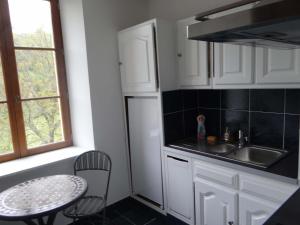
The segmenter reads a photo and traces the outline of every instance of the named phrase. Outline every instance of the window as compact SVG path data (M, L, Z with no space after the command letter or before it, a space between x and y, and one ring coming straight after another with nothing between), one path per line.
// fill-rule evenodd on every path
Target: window
M0 3L0 162L35 154L68 146L72 144L68 101L62 39L58 4L58 0L1 0Z

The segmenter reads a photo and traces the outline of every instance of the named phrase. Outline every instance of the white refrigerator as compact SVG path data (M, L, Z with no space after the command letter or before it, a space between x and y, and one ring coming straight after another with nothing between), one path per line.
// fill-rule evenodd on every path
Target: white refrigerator
M162 176L161 155L160 147L161 145L160 132L159 108L158 106L159 102L157 98L147 97L136 97L132 98L128 98L128 122L129 134L130 156L132 176L133 193L150 200L161 206L163 205Z

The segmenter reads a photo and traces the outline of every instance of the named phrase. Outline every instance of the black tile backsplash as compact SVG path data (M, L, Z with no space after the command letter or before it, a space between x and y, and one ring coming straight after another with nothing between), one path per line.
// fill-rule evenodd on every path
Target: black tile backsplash
M163 110L164 114L181 111L183 110L183 100L182 91L170 91L168 92L164 92L163 95Z
M185 111L184 112L184 132L185 136L189 137L195 135L197 132L197 127L196 118L198 115L198 113L197 108Z
M289 89L291 90L286 90L286 112L292 114L300 114L300 89Z
M250 110L253 111L270 112L274 112L283 113L284 111L284 104L285 90L280 89L272 90L267 90L261 89L263 90L250 90L251 108Z
M297 150L299 145L299 121L300 117L297 115L286 115L285 124L285 144L286 148L294 150Z
M184 132L184 118L183 111L180 112L172 113L165 115L164 116L164 126L165 138L165 142L168 143L181 139L185 137Z
M221 105L222 109L226 109L243 110L249 110L249 90L222 90L221 93Z
M220 91L218 90L199 90L198 93L198 107L207 108L214 108L218 109L220 108L221 100Z
M300 109L300 89L287 90L283 89L269 90L265 89L255 90L257 89L249 90L244 89L242 90L180 90L165 92L163 94L163 105L165 133L165 144L169 143L182 138L196 136L197 126L196 116L203 113L206 117L206 127L207 135L222 136L225 130L225 127L229 127L232 133L236 135L238 130L242 129L249 138L250 143L268 147L284 148L290 150L299 149L299 131Z
M236 138L238 137L238 131L241 130L243 131L245 136L249 136L249 113L246 111L223 110L221 112L221 131L224 132L225 132L227 126L229 128L232 135Z
M183 108L186 109L197 109L197 92L196 92L192 90L186 90L188 91L183 91Z
M278 148L283 148L283 142L284 114L265 113L255 112L251 112L251 142L256 145L271 147Z

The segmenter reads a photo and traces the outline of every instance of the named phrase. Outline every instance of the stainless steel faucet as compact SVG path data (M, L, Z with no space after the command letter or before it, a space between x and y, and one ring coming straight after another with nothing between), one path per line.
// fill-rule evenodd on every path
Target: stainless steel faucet
M247 139L247 137L244 137L244 134L242 130L239 130L238 135L238 148L240 149L244 147L245 147Z

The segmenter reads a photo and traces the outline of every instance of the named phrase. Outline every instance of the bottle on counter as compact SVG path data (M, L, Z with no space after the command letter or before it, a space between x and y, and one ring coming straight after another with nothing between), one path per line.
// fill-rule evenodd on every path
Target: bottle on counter
M205 119L206 119L204 115L200 114L202 115L197 116L197 121L198 125L197 130L197 139L200 143L201 142L205 141L206 135L205 123Z

